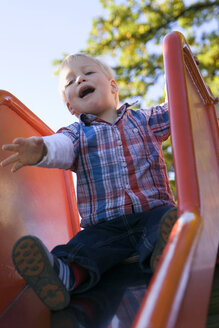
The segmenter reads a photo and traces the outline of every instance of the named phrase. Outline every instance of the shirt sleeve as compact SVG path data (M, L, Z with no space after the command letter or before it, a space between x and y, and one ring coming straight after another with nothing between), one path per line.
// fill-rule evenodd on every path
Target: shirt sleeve
M76 122L68 126L60 129L59 129L56 134L49 136L43 137L45 144L47 148L47 153L40 162L34 165L40 167L53 168L66 169L70 169L74 171L77 164L77 159L80 147L80 143L79 139L80 133L80 124Z
M47 153L40 162L38 162L35 166L39 167L50 168L69 169L72 165L75 157L73 144L72 143L71 139L65 135L61 133L59 133L52 135L43 137L43 139L47 149Z
M170 127L168 109L168 103L166 103L161 105L154 107L147 111L148 117L148 123L150 127L157 139L161 141L165 141L170 135Z

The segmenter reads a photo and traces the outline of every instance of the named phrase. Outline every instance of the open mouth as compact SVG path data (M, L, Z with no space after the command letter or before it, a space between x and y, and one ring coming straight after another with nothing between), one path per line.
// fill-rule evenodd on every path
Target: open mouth
M79 95L80 98L83 98L87 95L94 92L96 90L94 88L90 87L86 87L82 89L81 88Z

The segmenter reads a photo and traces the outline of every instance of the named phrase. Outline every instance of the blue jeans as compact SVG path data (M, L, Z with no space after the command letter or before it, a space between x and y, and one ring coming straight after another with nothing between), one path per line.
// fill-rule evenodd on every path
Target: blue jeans
M151 272L149 264L150 256L157 240L159 223L162 217L173 205L158 207L146 212L124 215L109 221L104 222L88 227L81 231L75 236L65 245L56 246L51 253L67 263L75 262L89 271L89 279L74 290L73 293L81 293L96 285L99 281L103 273L130 256L138 254L140 267L145 272Z

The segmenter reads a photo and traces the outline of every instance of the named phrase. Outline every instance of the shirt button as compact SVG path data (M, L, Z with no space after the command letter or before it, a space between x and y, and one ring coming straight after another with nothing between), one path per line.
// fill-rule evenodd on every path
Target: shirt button
M127 166L126 162L122 162L122 166L124 167L128 167Z
M126 184L125 187L127 189L129 189L130 185L129 187L129 184Z
M117 143L120 147L122 145L122 141L120 140L119 139Z
M138 129L136 128L134 128L133 131L134 133L138 133Z

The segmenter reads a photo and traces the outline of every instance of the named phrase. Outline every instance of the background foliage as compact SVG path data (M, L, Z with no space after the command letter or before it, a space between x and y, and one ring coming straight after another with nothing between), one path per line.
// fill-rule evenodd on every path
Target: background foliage
M219 32L218 20L219 16L219 0L196 1L188 0L100 0L104 10L102 16L94 18L86 49L81 50L93 56L101 56L105 61L111 65L115 72L120 91L120 101L134 97L134 100L139 99L139 106L144 107L164 101L164 74L162 52L162 45L164 36L173 30L177 30L183 33L193 52L198 57L199 63L199 67L203 75L206 82L212 90L215 96L218 96L219 84L219 44L218 40ZM170 139L163 146L163 150L166 161L172 188L175 195L175 184L174 179ZM62 59L54 61L53 65L59 65Z

